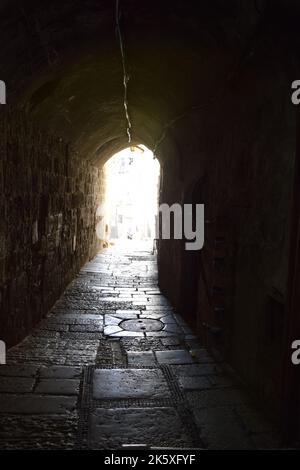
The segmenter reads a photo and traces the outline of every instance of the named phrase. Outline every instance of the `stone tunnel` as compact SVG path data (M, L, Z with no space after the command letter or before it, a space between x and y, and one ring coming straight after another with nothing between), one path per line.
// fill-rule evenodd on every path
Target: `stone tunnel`
M5 84L5 99L0 106L0 339L6 344L6 364L0 365L0 448L94 448L101 449L135 445L223 449L279 448L299 445L299 372L291 360L293 341L300 340L299 301L299 156L297 108L291 101L293 81L299 79L299 6L294 0L218 0L202 1L70 0L58 1L13 0L0 2L0 78ZM199 251L186 251L185 240L158 238L156 251L118 251L106 238L97 236L96 228L101 218L96 210L105 200L106 184L105 163L119 151L144 145L160 163L159 204L204 204L204 247ZM178 436L169 429L181 429Z

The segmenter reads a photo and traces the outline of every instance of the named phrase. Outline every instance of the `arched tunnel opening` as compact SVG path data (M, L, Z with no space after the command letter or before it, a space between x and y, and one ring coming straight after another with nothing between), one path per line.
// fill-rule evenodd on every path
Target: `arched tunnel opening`
M120 246L120 241L131 240L137 245L155 249L156 233L156 223L158 211L158 199L160 166L158 161L150 150L141 145L138 145L127 148L111 157L104 166L106 192L105 192L103 208L103 217L98 236L102 238L100 233L101 231L107 235L107 241L111 243L118 243ZM126 244L129 246L134 244L130 242ZM102 212L100 207L98 212Z
M0 449L102 449L130 450L155 448L194 449L232 449L299 448L299 355L300 335L299 306L299 120L298 116L299 60L298 4L293 0L216 0L204 1L68 0L62 1L11 0L0 3L0 234ZM164 207L171 235L154 225L155 210ZM196 250L191 237L200 223L202 242ZM148 163L142 169L138 167L145 158ZM123 190L124 174L129 178Z

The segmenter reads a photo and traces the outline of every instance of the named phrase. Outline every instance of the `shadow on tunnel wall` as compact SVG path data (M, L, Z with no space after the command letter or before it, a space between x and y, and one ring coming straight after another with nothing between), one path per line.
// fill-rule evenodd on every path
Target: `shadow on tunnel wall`
M279 51L265 63L262 48L254 56L220 106L211 106L205 117L198 121L198 129L190 117L190 129L187 140L186 127L176 134L180 154L185 163L176 169L168 159L163 172L171 175L162 190L162 201L188 200L191 187L197 188L196 174L210 182L203 196L200 191L194 200L205 205L205 245L200 254L193 254L184 251L179 241L160 241L159 262L159 273L160 285L175 306L198 332L204 343L212 350L216 349L234 367L275 419L279 419L281 406L283 356L285 352L286 309L291 202L291 195L296 144L296 115L294 107L290 105L290 96L286 91L290 87L289 75L284 72L284 60ZM162 150L168 151L166 143Z

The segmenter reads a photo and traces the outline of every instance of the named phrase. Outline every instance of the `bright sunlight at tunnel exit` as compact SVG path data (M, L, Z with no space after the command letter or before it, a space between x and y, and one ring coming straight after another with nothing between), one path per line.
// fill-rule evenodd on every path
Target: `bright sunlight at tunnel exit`
M106 183L105 206L108 236L109 240L132 240L149 241L155 239L155 217L157 213L158 205L158 190L160 171L160 165L157 159L155 159L152 152L146 147L142 145L138 145L121 151L110 158L106 163L104 167Z

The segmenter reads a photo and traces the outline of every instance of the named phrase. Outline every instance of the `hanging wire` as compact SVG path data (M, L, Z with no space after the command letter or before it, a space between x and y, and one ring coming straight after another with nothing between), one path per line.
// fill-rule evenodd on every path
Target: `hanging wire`
M123 74L124 96L124 103L123 101L124 107L127 126L126 130L128 138L128 143L132 142L131 128L132 128L129 112L128 105L128 88L129 76L127 72L126 61L125 56L123 39L120 24L120 1L116 0L116 29L119 42L122 62Z

